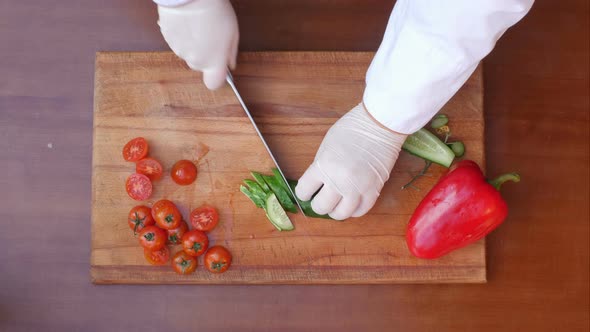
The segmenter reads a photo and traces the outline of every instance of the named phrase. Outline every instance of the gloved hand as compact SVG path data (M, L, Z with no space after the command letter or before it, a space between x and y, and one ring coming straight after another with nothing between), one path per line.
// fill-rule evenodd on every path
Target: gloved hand
M210 89L216 89L224 85L228 67L235 69L239 35L237 19L231 4L228 0L197 0L178 7L170 7L158 6L159 18L159 24L162 34L172 50L181 58L186 61L187 65L194 70L202 71L205 85Z
M371 117L362 103L355 107L335 123L327 133L322 142L313 162L300 179L296 188L296 195L302 200L307 201L321 188L311 203L313 210L319 214L329 214L333 219L341 220L351 217L358 217L367 213L375 203L384 184L387 180L394 165L407 135L394 132L384 127Z

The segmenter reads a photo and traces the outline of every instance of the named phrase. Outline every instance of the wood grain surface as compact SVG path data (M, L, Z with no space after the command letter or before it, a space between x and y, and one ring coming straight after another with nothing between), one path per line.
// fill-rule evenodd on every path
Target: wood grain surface
M240 181L250 177L250 170L270 173L273 163L229 86L213 92L206 89L199 74L189 70L173 53L98 53L96 60L93 165L92 233L91 271L93 283L174 283L296 284L485 282L485 245L482 241L437 260L423 260L412 257L405 243L405 226L415 207L445 170L437 165L412 188L401 191L401 187L423 168L424 161L403 152L375 207L365 217L342 221L304 219L301 214L290 215L297 228L291 232L279 232L267 221L264 213L239 192ZM234 74L234 80L287 177L297 180L313 160L316 150L329 127L362 99L364 76L374 53L326 52L259 52L239 54L240 67ZM134 171L134 164L126 162L121 157L122 146L129 140L140 135L150 143L150 155L163 161L166 177L154 183L154 194L146 203L165 198L177 203L186 219L190 211L204 203L214 205L220 212L220 225L209 234L212 244L221 244L233 251L232 269L220 275L210 273L202 267L189 276L177 275L169 266L155 267L148 264L126 221L127 212L138 203L129 198L124 189L125 178ZM480 67L441 112L450 116L453 138L465 141L467 148L465 157L484 165L483 138L483 93L481 68ZM176 185L168 175L174 162L181 159L197 160L203 143L209 152L198 161L200 172L194 185L183 187Z
M0 210L3 229L0 233L0 331L8 331L339 331L535 331L589 331L589 309L590 153L589 4L588 0L537 0L528 16L504 35L484 62L487 173L492 174L516 170L522 174L523 182L502 189L511 211L508 220L486 239L487 283L466 285L379 285L257 286L93 285L89 279L91 231L91 179L94 67L96 51L139 50L168 50L158 29L156 7L147 0L79 0L74 3L54 0L30 0L26 1L0 1ZM375 51L379 45L393 2L389 0L234 0L240 26L240 50ZM137 314L144 311L150 318L148 323Z

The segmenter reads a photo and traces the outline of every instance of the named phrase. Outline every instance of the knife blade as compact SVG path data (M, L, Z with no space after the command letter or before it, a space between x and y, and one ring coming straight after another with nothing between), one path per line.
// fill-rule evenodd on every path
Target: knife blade
M297 206L301 213L306 217L300 204L298 201L297 197L291 188L283 172L275 158L271 150L259 129L256 123L244 102L233 81L233 77L229 71L227 72L226 80L232 89L247 116L259 137L263 144L267 152L271 158L274 164L281 176L287 188L294 199Z

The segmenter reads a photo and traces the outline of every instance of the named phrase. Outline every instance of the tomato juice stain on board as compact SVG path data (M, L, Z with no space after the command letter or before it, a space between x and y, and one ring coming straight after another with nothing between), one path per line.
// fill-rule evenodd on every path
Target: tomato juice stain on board
M224 218L223 222L224 242L226 246L230 245L231 239L230 241L231 236L225 236L225 233L230 234L233 232L233 227L235 216L235 210L233 202L234 198L234 194L233 192L229 194L229 204L231 211L231 216L228 216L228 218Z
M194 162L197 166L201 160L207 155L210 150L210 147L207 145L200 142L198 144L197 142L196 153L196 158L194 161Z
M207 170L207 174L209 181L210 191L208 192L212 193L214 190L214 186L213 179L211 175L210 166L208 159L206 159L205 162Z
M233 203L234 194L233 191L230 195L229 203L231 210L231 220L233 221L235 217L235 209ZM233 226L233 223L230 225Z

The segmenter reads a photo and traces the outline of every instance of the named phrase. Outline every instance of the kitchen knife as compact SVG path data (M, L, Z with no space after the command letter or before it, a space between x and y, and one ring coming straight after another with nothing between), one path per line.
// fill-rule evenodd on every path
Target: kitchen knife
M297 197L291 188L282 170L278 164L271 150L266 142L257 125L244 102L233 81L233 77L229 71L227 72L226 80L232 89L234 93L255 130L262 142L267 152L270 156L275 166L279 172L287 188L294 199L296 204L300 211L305 217L305 213L304 213L302 208L298 201Z

